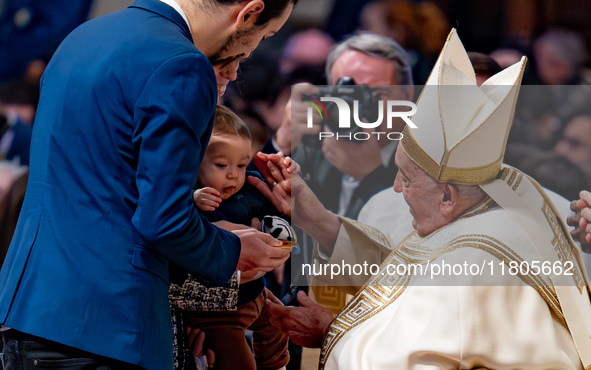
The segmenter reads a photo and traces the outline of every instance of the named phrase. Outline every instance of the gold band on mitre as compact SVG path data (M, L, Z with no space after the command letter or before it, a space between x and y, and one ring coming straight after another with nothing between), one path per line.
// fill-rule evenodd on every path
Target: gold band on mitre
M428 154L423 149L417 142L411 132L410 128L407 126L402 130L403 137L400 144L404 152L412 161L438 181L448 183L463 185L478 185L487 183L493 181L497 176L501 168L503 159L502 157L492 163L484 166L467 168L455 168L447 167L438 163ZM443 160L444 164L447 160L447 155Z

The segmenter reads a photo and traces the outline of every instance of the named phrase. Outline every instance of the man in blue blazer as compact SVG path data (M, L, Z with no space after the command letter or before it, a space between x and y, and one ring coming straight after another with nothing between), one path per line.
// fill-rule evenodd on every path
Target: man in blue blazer
M286 20L297 0L138 0L126 10L89 21L72 32L59 47L44 74L32 142L29 184L17 229L0 274L0 321L4 326L5 346L3 356L6 368L83 366L130 369L136 366L155 370L172 369L172 337L168 304L169 264L173 263L215 285L225 284L237 268L245 281L282 264L289 255L273 238L252 229L228 233L209 224L192 205L191 190L210 135L217 95L212 63L224 63L248 56L261 40L277 32Z

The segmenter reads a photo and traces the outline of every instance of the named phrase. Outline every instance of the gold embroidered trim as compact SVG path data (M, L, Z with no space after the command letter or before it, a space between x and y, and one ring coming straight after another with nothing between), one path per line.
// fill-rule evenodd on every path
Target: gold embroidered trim
M352 328L362 322L372 317L397 299L406 288L410 279L410 275L401 276L391 275L382 275L378 274L372 278L365 284L348 304L342 309L328 329L323 340L322 348L319 361L319 369L324 369L325 362L337 342ZM380 272L386 265L398 263L394 260L394 254L392 253L380 264ZM355 228L362 224L356 221L342 218L344 224L348 223ZM410 233L400 244L403 243L414 234Z
M411 160L437 180L443 182L464 185L475 185L487 183L495 179L501 167L503 158L501 157L492 163L479 167L461 168L457 168L442 166L438 163L427 153L419 146L407 125L402 132L404 138L400 142L401 147Z
M510 168L507 167L503 169L501 173L500 178L501 180L506 181L506 179L510 171Z
M557 253L558 258L562 261L562 265L565 266L567 261L577 261L577 259L573 252L573 248L562 230L562 225L552 210L545 198L542 210L554 235L552 242L554 249ZM573 278L581 294L586 287L586 284L582 272L579 268L579 264L573 262Z
M563 224L552 208L543 190L534 182L531 183L538 191L542 197L543 202L542 207L542 211L550 229L554 235L551 243L557 253L556 254L564 267L567 261L573 262L573 279L581 294L587 287L584 276L579 263L575 263L577 259L573 251L574 246L571 242L568 231ZM501 179L504 181L515 191L521 183L522 179L526 177L522 172L514 168L507 166L502 171ZM512 185L513 179L518 178L516 183Z
M505 182L511 187L514 183L516 176L517 178L517 173L515 171L511 171L510 174L509 179Z
M440 168L439 164L419 146L407 125L402 132L404 138L400 141L400 145L409 158L433 177L437 180L439 178Z
M520 173L516 182L513 186L512 188L514 192L515 191L516 191L519 186L520 185L523 178L524 178L523 174Z

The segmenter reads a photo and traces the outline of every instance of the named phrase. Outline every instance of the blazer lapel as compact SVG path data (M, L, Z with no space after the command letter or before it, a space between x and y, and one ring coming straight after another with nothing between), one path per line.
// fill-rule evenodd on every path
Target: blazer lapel
M133 8L139 8L147 10L160 15L164 17L177 24L182 30L184 35L192 42L193 42L189 27L181 15L173 8L167 4L159 0L136 0L133 4L128 7Z

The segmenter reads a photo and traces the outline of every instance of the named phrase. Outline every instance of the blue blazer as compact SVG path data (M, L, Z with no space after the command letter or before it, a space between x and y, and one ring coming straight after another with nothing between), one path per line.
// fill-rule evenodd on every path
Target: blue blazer
M0 323L26 333L154 370L172 369L172 336L168 304L169 266L170 261L216 286L228 281L236 267L240 252L240 242L236 236L212 226L193 206L191 192L212 128L212 121L217 98L215 76L207 58L195 48L185 21L174 9L157 0L138 0L126 10L89 21L72 32L58 48L42 79L41 96L33 131L29 183L19 222L0 275Z

